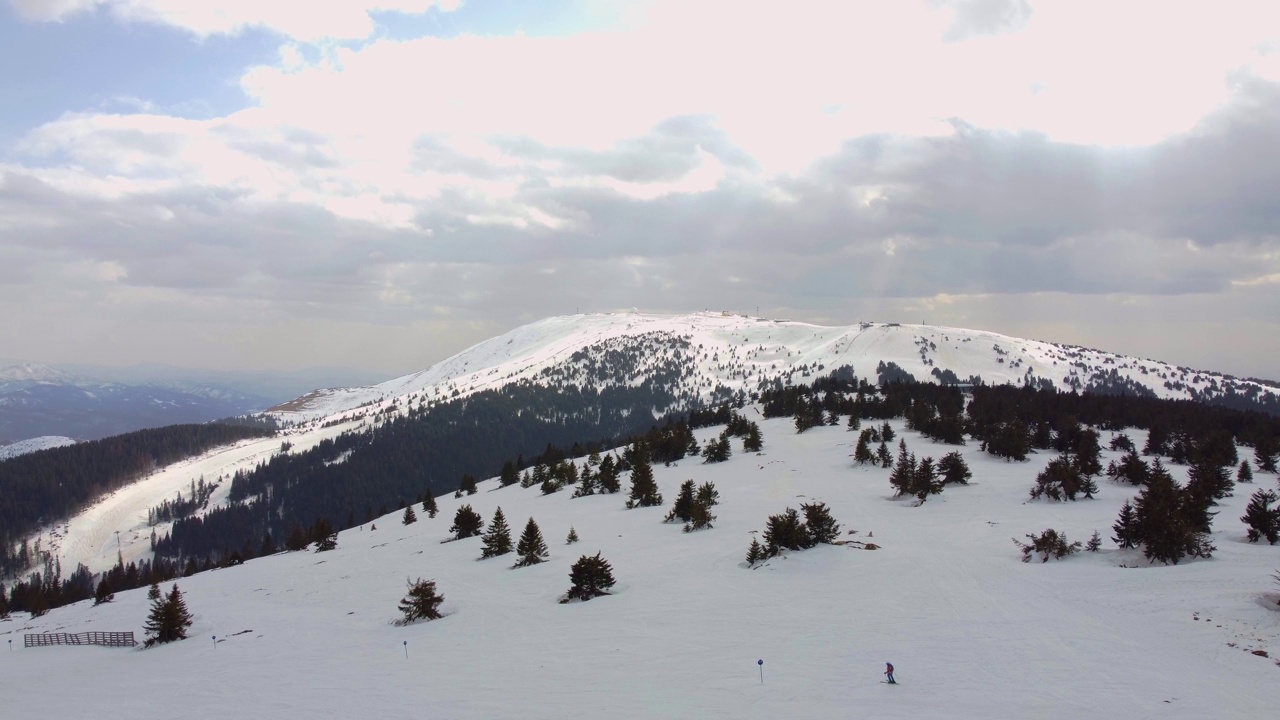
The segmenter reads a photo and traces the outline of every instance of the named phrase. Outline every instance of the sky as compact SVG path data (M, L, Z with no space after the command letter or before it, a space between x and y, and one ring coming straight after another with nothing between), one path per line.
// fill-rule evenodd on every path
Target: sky
M831 2L363 0L318 3L266 0L0 0L0 356L49 363L158 363L232 371L342 366L395 375L419 370L476 342L546 316L636 308L654 312L722 310L835 325L877 320L960 326L1103 349L1240 375L1280 379L1280 5L1273 2L929 0Z

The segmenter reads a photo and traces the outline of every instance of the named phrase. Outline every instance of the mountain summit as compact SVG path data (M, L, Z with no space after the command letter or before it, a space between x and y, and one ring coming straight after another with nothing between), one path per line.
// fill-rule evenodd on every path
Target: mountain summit
M659 414L696 404L746 399L775 383L802 382L840 369L872 382L911 379L949 384L1013 384L1089 392L1122 393L1172 399L1188 399L1237 407L1280 411L1280 389L1254 381L1071 345L1016 338L991 332L938 326L872 322L833 327L723 313L702 312L682 315L627 313L584 314L543 319L480 343L422 371L372 386L320 390L268 410L282 420L306 422L374 406L376 411L398 398L428 401L464 395L517 382L568 385L596 391L620 384L658 383L669 393L674 406L654 409Z

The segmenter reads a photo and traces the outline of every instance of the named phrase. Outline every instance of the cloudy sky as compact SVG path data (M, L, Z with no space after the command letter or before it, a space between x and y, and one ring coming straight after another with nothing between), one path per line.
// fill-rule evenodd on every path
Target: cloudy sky
M635 307L656 312L723 309L830 324L875 320L956 325L1124 352L1209 369L1280 379L1280 3L1092 0L713 1L476 0L0 0L0 356L37 361L261 369L337 364L394 374L417 370L484 338L548 315Z

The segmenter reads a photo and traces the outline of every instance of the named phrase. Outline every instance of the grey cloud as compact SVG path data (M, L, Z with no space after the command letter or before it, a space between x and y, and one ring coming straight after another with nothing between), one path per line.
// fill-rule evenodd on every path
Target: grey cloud
M975 37L1013 32L1021 29L1028 23L1033 13L1033 8L1027 0L930 0L930 4L936 7L948 6L954 9L955 16L952 24L943 36L945 40L955 42Z

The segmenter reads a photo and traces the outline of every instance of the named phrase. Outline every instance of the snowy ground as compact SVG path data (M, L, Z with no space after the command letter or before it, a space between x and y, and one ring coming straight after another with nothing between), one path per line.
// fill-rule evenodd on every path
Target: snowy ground
M27 454L47 449L72 445L76 443L75 439L63 436L42 436L20 441L6 445L0 445L0 461Z
M120 594L113 603L93 609L86 601L29 622L25 614L0 624L0 641L13 640L13 652L0 651L0 708L11 717L104 718L353 717L496 718L921 718L1258 718L1276 713L1280 620L1271 574L1280 568L1280 547L1246 544L1238 517L1254 487L1275 485L1275 475L1262 474L1226 501L1215 523L1218 552L1211 560L1148 568L1138 553L1111 549L1058 562L1023 564L1010 538L1054 527L1084 541L1095 528L1107 535L1120 505L1134 492L1103 479L1099 500L1062 504L1025 502L1032 479L1052 455L1010 465L965 446L975 485L950 489L918 508L890 498L886 470L850 466L854 432L821 427L797 436L785 420L763 422L765 453L736 455L727 463L707 467L692 459L655 472L668 507L683 479L714 480L723 498L714 529L690 535L660 521L668 508L625 510L622 495L580 498L482 482L480 494L459 500L443 496L439 517L402 527L396 514L342 534L334 552L284 554L180 581L196 620L190 640L149 650L64 647L22 649L23 632L133 630L141 637L148 604L143 590ZM819 498L858 540L873 536L879 551L827 546L789 555L750 571L741 564L751 538L770 514ZM509 556L479 562L480 538L444 544L455 508L465 501L488 519L500 504L516 536L533 515L550 544L553 558L543 565L511 571ZM561 606L572 561L598 550L612 563L618 583L612 596ZM442 620L400 628L391 625L407 578L434 578L446 598ZM949 450L907 432L910 450L937 458ZM901 686L880 684L884 662L893 661ZM574 546L562 544L571 524L583 540Z

